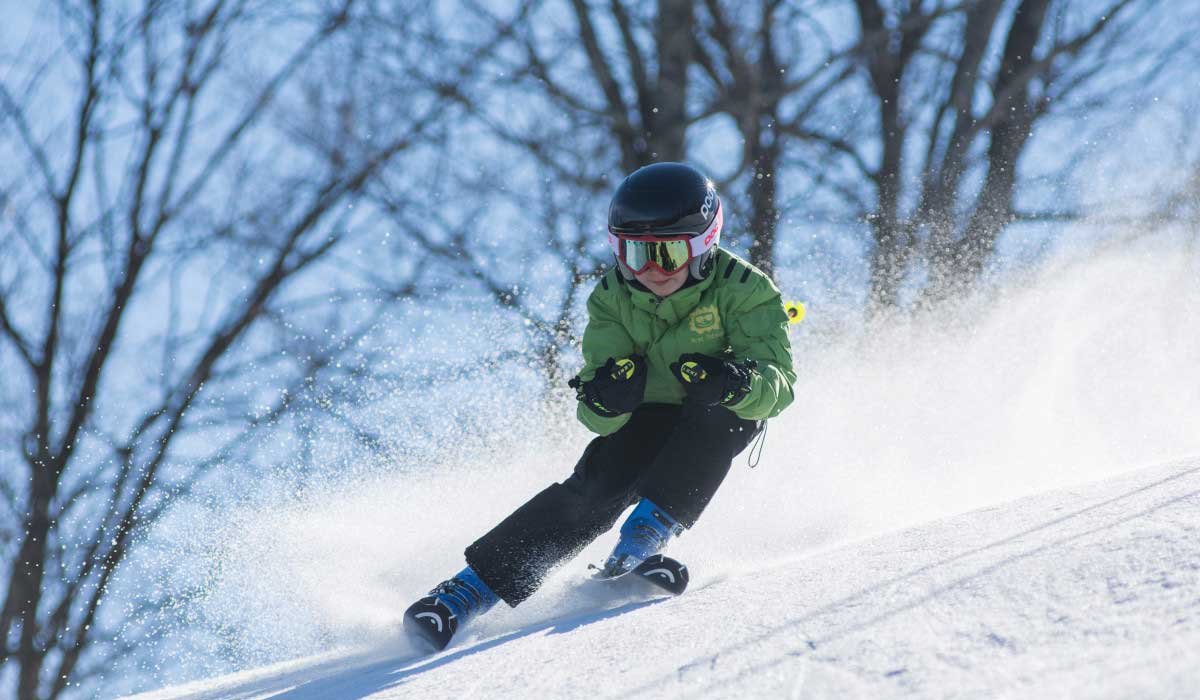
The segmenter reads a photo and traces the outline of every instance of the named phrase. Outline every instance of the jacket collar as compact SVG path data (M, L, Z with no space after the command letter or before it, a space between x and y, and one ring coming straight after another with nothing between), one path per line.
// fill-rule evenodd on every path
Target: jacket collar
M717 266L715 261L706 278L686 286L664 298L660 298L650 292L631 285L625 285L629 292L634 307L674 324L685 318L698 305L703 294L712 284Z

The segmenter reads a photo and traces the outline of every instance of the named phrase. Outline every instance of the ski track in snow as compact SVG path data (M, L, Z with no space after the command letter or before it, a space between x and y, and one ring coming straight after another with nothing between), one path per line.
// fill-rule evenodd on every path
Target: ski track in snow
M289 698L304 700L343 698L580 697L744 697L801 698L952 697L1193 698L1200 690L1200 459L1145 469L1082 486L1056 490L745 571L706 573L693 567L693 586L682 598L592 600L575 590L585 576L558 575L546 595L566 614L536 620L547 608L499 610L441 654L419 657L401 639L375 648L344 651L136 696L139 700Z

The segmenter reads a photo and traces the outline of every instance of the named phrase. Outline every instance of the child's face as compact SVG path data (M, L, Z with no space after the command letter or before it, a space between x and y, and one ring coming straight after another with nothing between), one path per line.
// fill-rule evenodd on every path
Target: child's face
M689 267L685 266L671 274L662 272L653 267L649 267L641 272L635 274L635 278L643 285L658 297L666 297L680 289L687 280Z

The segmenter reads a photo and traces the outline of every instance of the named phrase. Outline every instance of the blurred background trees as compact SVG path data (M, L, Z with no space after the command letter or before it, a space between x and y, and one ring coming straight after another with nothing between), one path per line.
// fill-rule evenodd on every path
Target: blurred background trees
M160 609L180 594L147 587L109 603L112 579L153 526L207 478L226 479L236 472L324 468L320 436L339 430L368 454L389 456L436 436L441 424L364 419L367 407L408 389L517 376L553 393L572 371L586 293L610 258L603 235L608 195L625 174L652 161L690 160L713 175L729 210L726 241L798 294L855 294L851 304L870 317L929 307L970 294L995 272L1030 260L1001 255L1005 242L1044 253L1073 222L1109 217L1153 231L1163 222L1195 228L1200 171L1190 81L1200 9L1182 0L667 0L392 1L320 0L283 4L252 0L110 2L61 0L25 10L23 34L11 28L0 57L0 449L0 684L22 699L95 691L100 673L122 655L152 654L144 633L118 624L130 609ZM1167 170L1131 168L1137 188L1121 179L1125 165L1148 155L1176 158ZM835 269L851 281L822 286Z
M306 397L306 387L317 381L329 393L352 374L372 371L357 342L378 320L381 304L363 304L363 296L400 295L420 278L419 266L379 271L369 285L338 259L354 246L381 247L380 231L354 205L385 166L423 151L445 99L412 86L400 69L380 92L377 73L361 71L361 21L353 2L290 5L216 0L206 3L63 3L39 15L0 88L3 224L0 228L0 390L4 407L0 487L4 502L0 662L17 698L54 697L105 670L138 640L122 638L100 620L112 579L139 538L207 472L244 452L264 426ZM374 97L404 93L384 108ZM148 588L141 604L159 604Z
M502 69L524 110L570 119L570 130L515 132L510 122L492 118L500 135L547 168L546 177L576 184L580 197L606 188L580 168L553 159L584 138L601 135L610 178L654 160L694 159L714 174L735 215L731 233L739 235L754 264L771 271L778 262L779 222L811 218L864 223L871 274L866 296L873 310L950 297L973 288L992 261L997 238L1015 222L1061 219L1065 210L1021 203L1063 199L1045 195L1048 183L1066 183L1096 151L1089 137L1062 144L1040 143L1053 162L1028 154L1042 123L1082 124L1085 134L1098 113L1126 115L1163 92L1163 80L1188 46L1187 34L1171 28L1173 21L1196 22L1195 13L1158 0L919 2L866 1L721 3L699 2L530 3L521 5L522 20L514 24L512 52ZM902 296L907 281L919 294Z

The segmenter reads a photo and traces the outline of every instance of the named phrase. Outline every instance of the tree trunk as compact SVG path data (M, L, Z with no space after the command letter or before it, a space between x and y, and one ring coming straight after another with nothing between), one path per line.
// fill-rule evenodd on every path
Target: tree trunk
M903 176L902 167L904 132L899 110L899 92L895 82L889 79L882 83L893 86L881 91L880 100L883 151L880 168L875 180L877 191L877 209L870 223L875 245L871 260L871 279L869 297L870 312L896 306L899 302L899 287L907 273L908 251L910 244L910 233L900 219L899 202Z
M41 673L46 653L37 648L36 639L39 630L38 611L41 600L45 573L47 541L51 526L49 510L56 486L47 460L38 459L33 465L29 515L27 520L25 537L18 556L14 562L13 590L9 592L8 599L15 607L15 620L19 622L21 629L18 645L18 655L21 660L18 683L18 700L37 700Z
M646 137L648 145L647 162L680 161L685 157L686 149L688 71L692 60L694 17L693 0L660 0L655 31L656 37L658 70L656 83L657 89L650 93L649 98L653 104L641 106L647 116Z
M1030 120L1022 113L1011 121L998 125L993 131L989 154L990 166L978 204L972 215L954 258L959 266L955 273L959 285L973 285L994 253L997 237L1013 221L1013 208L1018 160L1030 133Z
M987 158L988 168L984 183L975 203L971 217L961 237L952 242L941 242L932 249L930 280L922 296L927 300L943 300L965 292L975 285L994 250L997 237L1011 223L1018 159L1030 136L1035 114L1029 103L1028 70L1035 61L1034 52L1042 33L1051 0L1024 0L1017 9L1006 42L994 93L1004 98L996 105L1001 115L991 129Z
M749 249L751 263L769 275L773 275L777 228L779 217L777 201L777 174L780 151L772 123L760 126L753 145L754 154L749 191L751 214L750 230L754 239ZM770 120L770 115L763 115L762 120Z
M873 0L857 0L861 34L868 47L866 55L867 70L879 111L879 135L882 149L879 168L874 177L877 194L877 205L871 221L875 247L872 254L868 312L873 314L898 304L899 287L907 271L908 232L900 220L899 207L903 176L903 159L906 130L901 111L901 81L907 61L924 31L902 35L897 42L890 37L885 41L878 37L891 33L884 18L884 10Z

